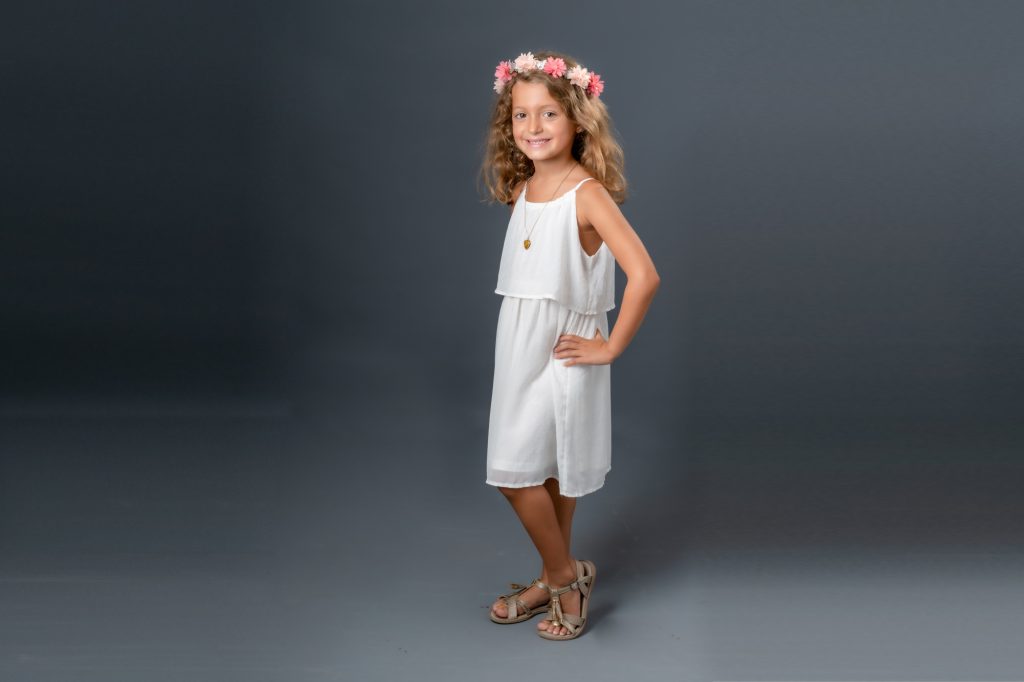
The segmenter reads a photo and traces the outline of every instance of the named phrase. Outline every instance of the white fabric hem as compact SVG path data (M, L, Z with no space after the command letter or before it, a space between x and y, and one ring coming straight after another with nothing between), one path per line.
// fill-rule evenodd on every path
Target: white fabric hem
M510 484L497 482L489 478L485 479L486 484L498 487L515 488L520 488L536 486L544 484L548 478L552 478L558 481L559 479L554 476L550 476L537 483L526 483ZM564 497L580 497L595 492L605 486L605 477L612 467L608 467L604 472L600 483L590 488L574 494L570 493L560 492ZM561 488L561 483L559 480L559 485Z
M509 293L500 289L495 289L494 293L515 298L540 299L549 299L559 303L568 309L583 315L595 315L615 309L615 302L611 303L609 308L602 310L581 310L562 301L552 294L533 294Z

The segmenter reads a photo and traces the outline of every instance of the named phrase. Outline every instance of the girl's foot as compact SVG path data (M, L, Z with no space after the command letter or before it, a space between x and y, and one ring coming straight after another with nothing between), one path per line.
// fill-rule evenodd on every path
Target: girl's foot
M564 613L579 616L581 611L580 591L573 589L559 595L560 606ZM555 588L560 588L576 580L578 576L575 572L576 560L572 559L570 563L574 568L573 572L567 575L552 577L552 582L548 582L542 576L541 580ZM546 618L538 622L538 631L546 630L552 634L559 635L569 634L569 629L561 625L556 625Z
M546 590L533 585L519 595L519 598L531 609L546 603L550 600L550 595ZM508 618L508 609L505 599L499 597L492 605L491 610L500 618Z

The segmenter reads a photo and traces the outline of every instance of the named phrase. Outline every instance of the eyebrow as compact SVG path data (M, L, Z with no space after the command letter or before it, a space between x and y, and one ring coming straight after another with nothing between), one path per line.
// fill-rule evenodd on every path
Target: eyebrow
M548 104L539 105L535 108L558 108L557 102ZM513 106L513 109L527 109L529 108L521 105Z

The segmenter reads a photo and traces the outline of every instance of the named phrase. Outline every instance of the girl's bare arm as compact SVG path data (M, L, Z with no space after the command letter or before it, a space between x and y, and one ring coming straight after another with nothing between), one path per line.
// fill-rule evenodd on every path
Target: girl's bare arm
M637 332L660 284L660 277L643 243L606 189L598 183L586 183L577 191L577 217L581 225L590 226L597 231L626 275L627 280L615 325L609 334L608 348L616 358L623 353Z

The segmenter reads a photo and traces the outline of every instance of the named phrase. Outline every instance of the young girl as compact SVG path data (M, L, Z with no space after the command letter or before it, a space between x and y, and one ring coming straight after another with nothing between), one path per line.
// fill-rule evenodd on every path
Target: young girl
M575 639L583 630L597 569L592 561L575 559L570 552L571 524L577 498L600 489L611 463L610 363L624 352L640 325L661 281L646 249L617 206L626 200L622 150L612 136L610 116L599 97L604 87L600 77L564 54L545 51L500 62L495 72L496 98L482 171L491 199L512 205L495 291L503 296L498 318L487 450L486 483L498 487L511 504L541 556L542 572L527 586L511 583L517 590L498 598L491 608L490 619L499 623L521 622L546 609L547 617L538 626L538 635L551 640ZM615 329L609 334L607 311L614 307L616 261L628 277Z

